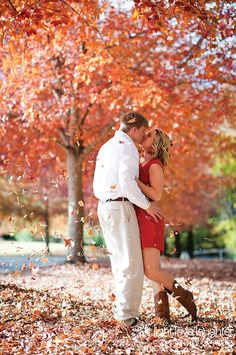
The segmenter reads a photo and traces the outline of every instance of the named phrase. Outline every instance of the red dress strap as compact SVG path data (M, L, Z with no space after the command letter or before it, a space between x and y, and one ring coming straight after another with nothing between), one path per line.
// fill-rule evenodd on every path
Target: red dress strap
M150 169L150 166L154 164L158 164L162 169L164 172L164 166L160 159L159 158L156 158L152 159L148 162L149 166Z

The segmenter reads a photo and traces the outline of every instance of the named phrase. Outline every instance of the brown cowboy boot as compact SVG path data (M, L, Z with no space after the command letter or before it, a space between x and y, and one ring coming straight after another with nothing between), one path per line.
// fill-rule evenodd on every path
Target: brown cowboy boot
M185 290L176 280L174 280L173 285L173 289L172 296L176 298L176 300L180 302L180 304L184 306L189 313L190 316L191 314L192 322L193 322L197 320L197 309L196 305L194 301L193 294L189 290Z
M166 291L162 290L160 291L154 295L155 314L156 318L157 316L161 320L162 324L171 324L169 308L168 296Z

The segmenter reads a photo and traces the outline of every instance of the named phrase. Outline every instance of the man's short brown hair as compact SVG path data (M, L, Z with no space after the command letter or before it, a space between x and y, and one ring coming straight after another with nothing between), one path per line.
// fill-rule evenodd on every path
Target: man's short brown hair
M142 115L136 112L130 112L126 114L124 114L126 115L122 118L120 128L123 132L128 132L131 128L135 127L139 129L140 128L144 126L144 127L148 127L148 122L146 118Z

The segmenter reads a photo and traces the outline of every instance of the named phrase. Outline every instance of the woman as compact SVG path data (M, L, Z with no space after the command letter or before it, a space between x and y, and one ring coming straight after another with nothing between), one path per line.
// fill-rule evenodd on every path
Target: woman
M167 292L177 299L187 310L193 321L197 320L197 312L192 293L180 286L171 274L161 268L160 263L160 254L164 252L164 219L160 219L154 220L143 208L135 207L140 230L143 259L145 276L152 281L154 292L155 315L164 323L171 323L170 318L168 298ZM156 201L160 201L163 189L164 181L164 168L167 164L169 156L170 138L160 129L153 129L147 133L142 144L144 151L144 157L140 167L140 172L138 184L143 193L151 200Z

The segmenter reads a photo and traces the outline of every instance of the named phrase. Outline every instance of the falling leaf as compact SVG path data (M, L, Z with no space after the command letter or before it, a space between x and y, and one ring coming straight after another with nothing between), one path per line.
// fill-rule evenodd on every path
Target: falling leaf
M109 298L113 301L115 301L116 297L114 293L111 293L109 296Z
M99 269L99 265L95 263L93 264L92 265L92 269L96 271L97 270Z
M39 266L35 267L32 267L32 271L31 269L32 272L32 275L34 275L40 270Z
M48 258L41 258L41 262L44 263L48 263Z
M29 266L29 267L31 270L36 266L32 263L30 263Z
M94 234L94 232L92 228L88 229L87 233L89 236L93 236Z
M91 245L93 246L90 246L90 250L94 253L96 252L97 248L95 245Z
M74 240L70 239L64 239L64 243L65 247L69 247L73 248L75 244Z
M137 20L138 19L139 19L140 14L138 10L136 9L135 9L132 15L133 19Z

